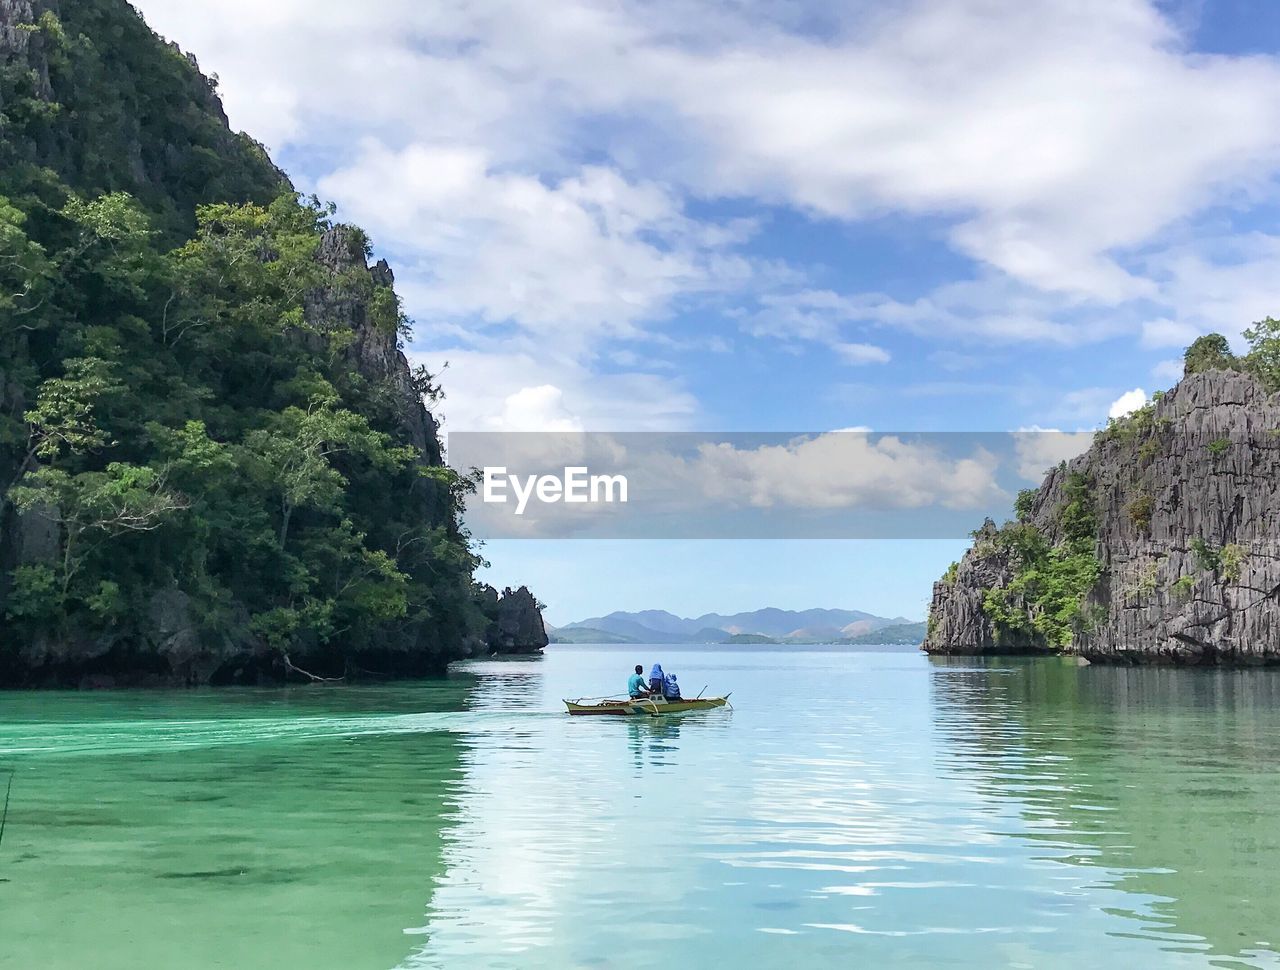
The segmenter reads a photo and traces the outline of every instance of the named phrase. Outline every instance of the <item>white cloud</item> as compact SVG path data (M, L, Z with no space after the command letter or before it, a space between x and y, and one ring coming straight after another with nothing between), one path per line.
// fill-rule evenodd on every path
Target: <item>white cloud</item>
M142 7L159 27L199 51L222 74L231 115L271 141L347 143L351 129L401 132L401 139L484 145L493 159L554 169L586 143L700 194L768 197L825 215L851 219L887 210L950 216L954 246L1027 284L1113 300L1149 293L1152 285L1115 263L1112 252L1146 242L1162 228L1233 189L1253 188L1280 158L1280 72L1274 60L1193 54L1184 49L1173 25L1147 0L960 0L945 4L915 1L838 25L833 36L820 38L790 28L771 4L720 5L683 0L656 3L562 0L552 8L503 2L431 4L392 0L374 17L339 0L215 1L143 0ZM587 118L623 121L604 139L583 129Z
M910 3L875 29L821 43L774 37L768 47L681 60L698 78L680 110L696 119L699 131L717 150L708 178L783 197L831 216L856 217L878 209L952 214L960 219L951 236L958 248L1036 287L1082 293L1110 301L1151 292L1150 283L1133 277L1108 257L1112 250L1145 242L1157 230L1209 200L1217 187L1275 166L1277 137L1255 126L1272 124L1280 108L1274 63L1188 56L1179 51L1170 28L1149 4L1130 1L973 3ZM1207 143L1201 123L1215 134Z
M862 343L838 343L833 345L833 349L845 363L855 365L879 363L888 363L890 359L890 354L882 348L874 345Z
M600 375L573 357L550 353L485 348L410 352L411 362L425 364L435 373L447 361L449 366L442 379L448 395L437 410L446 431L566 430L571 429L630 431L682 430L690 426L698 413L698 403L678 379L641 372Z
M943 284L915 300L899 300L883 294L863 294L856 297L835 297L846 319L893 327L932 337L941 336L1008 344L1035 342L1067 346L1117 336L1132 328L1125 317L1096 303L1036 289L1003 275L989 272L972 279Z
M812 509L856 508L919 508L935 505L951 508L977 508L1003 496L996 480L997 460L981 447L961 459L948 455L931 442L911 442L895 436L874 436L860 433L836 432L796 439L786 444L749 448L727 443L702 446L695 460L677 463L666 475L715 504Z
M745 260L726 254L724 247L739 240L740 228L695 223L682 213L680 202L657 184L628 182L613 170L588 166L550 186L532 176L495 171L483 151L418 143L397 151L367 140L353 163L319 180L319 188L392 250L413 254L405 292L414 316L430 319L469 316L490 324L513 322L534 334L554 337L559 351L570 350L607 335L635 336L641 323L665 317L679 297L740 282L751 273Z
M1144 406L1148 399L1146 392L1140 388L1135 388L1119 396L1110 406L1108 410L1108 417L1113 419L1123 417Z
M1166 319L1145 321L1142 325L1142 342L1144 346L1153 348L1176 347L1186 347L1200 335L1199 329L1192 324L1182 321Z
M499 420L501 429L510 431L577 432L583 430L581 419L569 412L565 406L563 390L553 385L545 384L534 387L525 387L507 397Z
M410 306L436 345L455 341L478 353L474 322L552 342L575 357L576 377L546 380L566 395L605 403L582 391L602 341L652 334L684 301L731 292L741 297L746 331L755 335L865 347L861 326L898 327L936 339L1072 345L1127 335L1158 347L1216 328L1239 340L1239 328L1275 309L1273 282L1280 271L1280 237L1236 234L1205 242L1196 214L1225 199L1242 212L1266 196L1280 162L1280 61L1271 57L1197 54L1154 0L907 0L889 5L661 0L557 0L553 3L386 0L376 15L341 0L137 0L149 20L219 74L231 120L281 152L302 186L334 197L394 255ZM835 293L800 279L786 283L797 295L752 310L768 269L739 255L752 226L709 222L701 203L728 198L848 222L890 214L941 220L935 236L981 264L972 278L944 284L921 296ZM495 389L485 420L502 420L506 397L542 383L518 379ZM1182 247L1168 242L1174 232L1198 240ZM662 386L653 376L631 377L644 387Z
M1068 461L1087 451L1095 434L1091 431L1063 432L1058 429L1029 426L1014 433L1014 443L1018 474L1025 480L1036 483L1041 482L1048 470L1063 461Z
M1187 339L1168 345L1185 346L1201 334L1218 331L1230 338L1236 350L1243 350L1242 331L1254 322L1279 311L1275 282L1280 276L1280 236L1254 232L1226 237L1205 235L1185 244L1171 247L1151 257L1149 270L1161 280L1161 301L1169 306Z
M1184 370L1184 361L1180 358L1159 361L1150 371L1155 380L1175 383L1182 378Z

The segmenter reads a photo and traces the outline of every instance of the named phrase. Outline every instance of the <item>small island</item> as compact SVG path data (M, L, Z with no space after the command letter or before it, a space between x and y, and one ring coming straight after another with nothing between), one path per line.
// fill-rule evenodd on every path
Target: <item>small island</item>
M1014 519L999 526L989 519L973 533L974 544L934 586L925 650L940 654L1069 654L1102 663L1280 665L1280 548L1277 544L1275 485L1280 473L1280 322L1270 317L1245 330L1250 352L1235 357L1224 336L1213 334L1197 339L1186 351L1184 376L1177 386L1098 432L1086 453L1049 470L1042 486L1018 494Z

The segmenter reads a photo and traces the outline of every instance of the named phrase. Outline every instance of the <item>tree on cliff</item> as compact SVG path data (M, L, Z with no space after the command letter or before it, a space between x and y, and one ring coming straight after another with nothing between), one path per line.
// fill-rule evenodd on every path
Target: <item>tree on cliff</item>
M1280 390L1280 320L1268 317L1243 331L1250 345L1250 352L1246 358L1247 367L1271 391Z
M1214 370L1242 370L1255 375L1268 390L1280 390L1280 320L1268 317L1243 330L1243 334L1249 346L1249 352L1240 358L1232 353L1226 337L1217 333L1208 334L1196 339L1184 352L1184 375Z
M1227 339L1222 334L1212 333L1196 339L1184 352L1184 375L1192 374L1214 369L1234 369L1237 365L1237 361L1230 349Z
M440 668L487 625L472 576L478 560L457 520L468 483L440 465L435 429L397 342L405 325L387 268L367 266L368 242L358 230L332 225L332 209L298 198L255 143L228 131L212 88L188 59L156 38L123 0L86 0L9 24L28 4L0 6L0 347L0 608L7 634L0 646L0 683L74 675L82 664L136 664L185 681L255 676L286 651L325 674L340 674L352 664L384 673L424 673ZM162 626L189 627L207 651L166 674Z

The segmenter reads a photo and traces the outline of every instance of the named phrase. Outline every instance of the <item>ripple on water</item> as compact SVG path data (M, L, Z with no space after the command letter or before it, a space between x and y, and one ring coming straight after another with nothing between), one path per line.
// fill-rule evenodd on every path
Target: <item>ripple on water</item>
M0 900L15 966L202 966L343 968L576 966L642 968L673 963L782 967L909 966L1137 967L1280 966L1269 940L1280 921L1280 835L1272 812L1280 793L1272 752L1280 748L1280 681L1240 678L1206 691L1194 675L1147 678L1044 661L938 662L906 653L628 648L565 648L536 663L471 663L451 685L216 695L21 696L0 727L0 758L19 767ZM558 699L610 690L634 663L652 661L734 693L735 709L680 720L567 718Z

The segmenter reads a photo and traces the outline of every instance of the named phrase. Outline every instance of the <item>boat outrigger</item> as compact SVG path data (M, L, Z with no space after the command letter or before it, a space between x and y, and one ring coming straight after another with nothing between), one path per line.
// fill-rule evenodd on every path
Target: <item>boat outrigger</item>
M666 716L707 710L727 706L729 694L722 697L700 697L669 700L660 696L633 698L592 698L564 699L569 715L622 716Z

